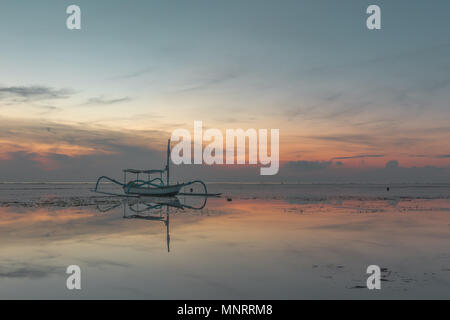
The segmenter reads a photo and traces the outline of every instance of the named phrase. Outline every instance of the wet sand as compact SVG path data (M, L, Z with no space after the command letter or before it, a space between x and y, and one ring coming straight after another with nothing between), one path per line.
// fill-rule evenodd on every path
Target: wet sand
M232 198L231 202L225 198L210 198L203 209L199 210L162 206L145 211L145 203L123 202L118 198L92 196L84 184L58 190L53 186L21 196L20 185L15 193L3 194L0 203L0 299L52 298L73 299L83 298L168 299L310 299L321 298L356 299L405 298L450 299L450 199L442 196L443 190L425 195L383 195L381 188L372 198L369 191L337 189L333 192L328 189L304 195L300 187L272 186L274 197L268 197L265 188L238 186L221 187L222 190L239 190L225 193ZM82 272L82 291L66 290L66 267L73 264L80 265ZM366 289L366 267L373 264L382 267L382 290ZM180 198L180 203L201 207L203 199ZM275 188L292 188L289 193Z

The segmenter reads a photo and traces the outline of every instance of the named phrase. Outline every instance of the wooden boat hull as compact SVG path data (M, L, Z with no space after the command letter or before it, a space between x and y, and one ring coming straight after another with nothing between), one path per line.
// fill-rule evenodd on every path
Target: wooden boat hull
M143 196L147 196L168 197L177 195L180 191L180 189L185 185L181 184L176 185L164 186L156 188L154 187L124 187L124 190L126 194L138 195Z

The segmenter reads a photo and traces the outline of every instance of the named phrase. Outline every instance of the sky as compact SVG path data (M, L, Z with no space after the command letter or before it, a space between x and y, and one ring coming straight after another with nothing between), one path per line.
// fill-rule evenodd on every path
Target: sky
M120 175L120 168L131 167L151 168L163 166L165 145L173 130L180 128L192 130L194 120L202 120L205 127L221 129L280 128L280 158L282 166L276 180L291 177L297 181L359 180L368 181L388 180L395 176L398 181L450 181L450 2L442 0L429 1L295 0L245 0L121 1L3 0L0 6L0 181L92 181L100 174ZM229 168L189 166L178 169L181 175L198 175L208 180L235 179L248 181L261 179L252 167ZM366 8L372 4L380 5L382 30L369 31L366 26ZM81 30L68 30L66 8L73 3L81 7Z

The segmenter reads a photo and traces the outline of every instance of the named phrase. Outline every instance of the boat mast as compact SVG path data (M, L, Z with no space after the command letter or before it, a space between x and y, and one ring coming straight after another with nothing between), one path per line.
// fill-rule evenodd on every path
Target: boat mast
M168 141L167 156L166 171L167 177L166 175L167 181L167 185L169 185L170 179L169 169L170 155L170 138Z
M169 253L170 251L170 242L169 225L169 221L170 217L169 212L169 206L167 206L167 211L166 215L167 215L165 223L166 227L166 235L167 249Z

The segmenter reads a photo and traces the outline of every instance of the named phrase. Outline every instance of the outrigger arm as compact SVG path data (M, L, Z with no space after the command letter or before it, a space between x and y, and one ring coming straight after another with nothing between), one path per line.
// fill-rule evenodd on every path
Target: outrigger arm
M112 178L106 176L102 176L97 180L95 188L93 191L96 192L110 195L130 197L149 196L173 196L178 194L182 195L201 196L217 196L220 194L208 194L206 184L200 180L196 180L174 185L170 185L170 156L171 152L170 145L170 140L169 138L167 149L167 159L165 168L161 170L147 170L127 169L123 170L124 174L124 182L122 183ZM99 191L99 185L102 180L107 180L121 187L125 194L118 194ZM191 185L197 183L202 185L204 189L204 193L180 193L180 190L184 187ZM137 179L133 180L127 182L126 175L128 173L137 174ZM139 180L139 174L148 174L148 180ZM151 174L160 174L160 178L151 179ZM164 184L162 178L163 173L166 173L166 184Z

